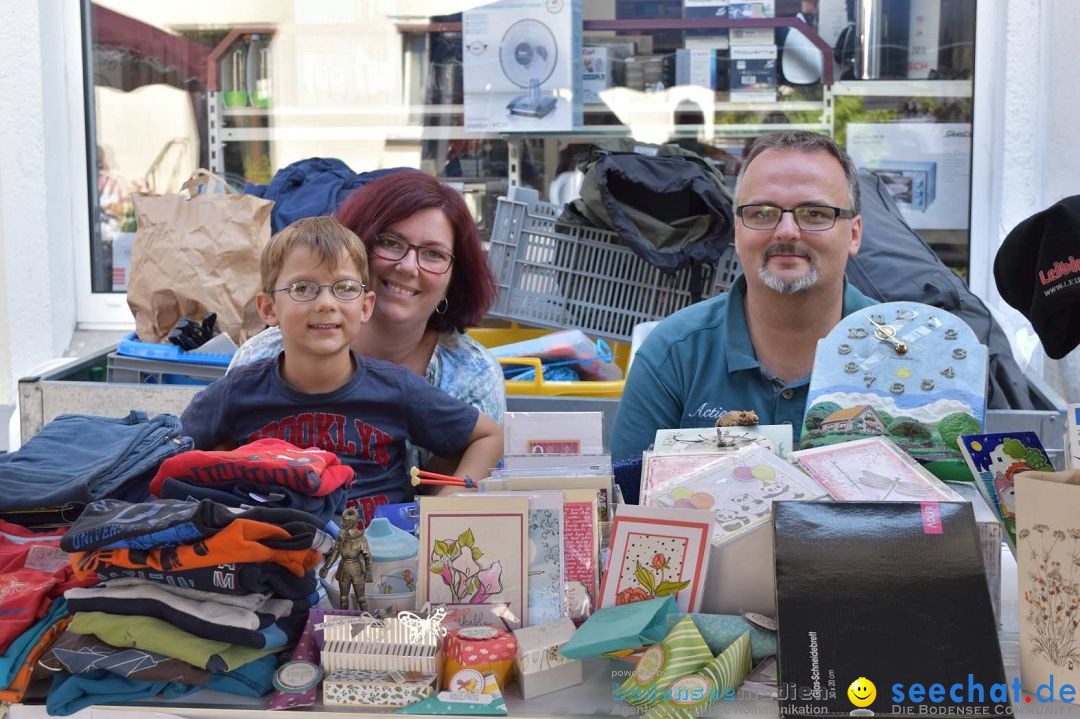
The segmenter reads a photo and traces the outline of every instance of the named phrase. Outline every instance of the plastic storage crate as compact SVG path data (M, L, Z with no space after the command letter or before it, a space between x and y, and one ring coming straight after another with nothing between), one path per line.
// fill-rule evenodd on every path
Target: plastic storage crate
M548 328L579 328L587 334L628 342L636 323L661 319L690 304L691 273L688 268L670 276L640 258L611 231L561 224L556 221L563 208L540 200L537 191L527 188L511 188L508 196L498 198L489 251L489 261L498 283L500 294L489 315ZM715 267L702 265L703 299L727 290L739 270L738 259L730 245Z

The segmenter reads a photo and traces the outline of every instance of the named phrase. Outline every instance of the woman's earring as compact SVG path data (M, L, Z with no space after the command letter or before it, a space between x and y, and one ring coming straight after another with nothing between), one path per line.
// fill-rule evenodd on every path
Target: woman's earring
M436 307L435 312L440 315L445 313L448 307L448 300L445 296Z

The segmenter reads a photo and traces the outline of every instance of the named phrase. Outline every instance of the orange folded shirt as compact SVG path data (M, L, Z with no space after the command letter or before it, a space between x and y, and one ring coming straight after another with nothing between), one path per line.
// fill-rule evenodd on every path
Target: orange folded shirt
M283 550L266 546L261 540L286 539L291 535L284 529L262 522L242 518L235 520L217 534L193 544L152 550L140 550L127 548L107 549L71 554L71 564L77 577L82 578L93 575L101 563L127 568L139 569L148 568L163 571L186 570L235 563L273 562L279 564L297 577L321 563L322 555L317 549Z

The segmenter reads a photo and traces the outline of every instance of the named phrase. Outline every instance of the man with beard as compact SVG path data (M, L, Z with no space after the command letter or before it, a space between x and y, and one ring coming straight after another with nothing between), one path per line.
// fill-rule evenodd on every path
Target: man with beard
M829 137L803 131L769 133L761 137L748 149L736 185L735 247L744 270L727 293L688 307L663 320L644 342L633 361L612 434L612 460L617 462L635 458L652 443L657 428L709 427L728 410L755 410L762 424L791 424L796 441L800 432L816 345L844 315L876 303L845 282L845 264L859 249L862 232L857 171L849 156Z

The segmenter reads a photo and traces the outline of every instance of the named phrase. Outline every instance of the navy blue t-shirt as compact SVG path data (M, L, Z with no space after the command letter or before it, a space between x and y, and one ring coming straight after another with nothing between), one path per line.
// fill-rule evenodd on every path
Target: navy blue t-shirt
M462 452L478 420L478 410L438 389L402 366L353 354L356 370L348 383L333 392L317 394L302 393L289 386L280 375L278 358L271 358L234 369L196 395L181 417L184 433L194 438L195 449L208 450L230 441L239 446L261 438L278 438L302 448L315 447L336 453L356 473L349 497L364 498L365 513L369 505L410 501L414 493L404 464L406 439L440 456L451 457Z

